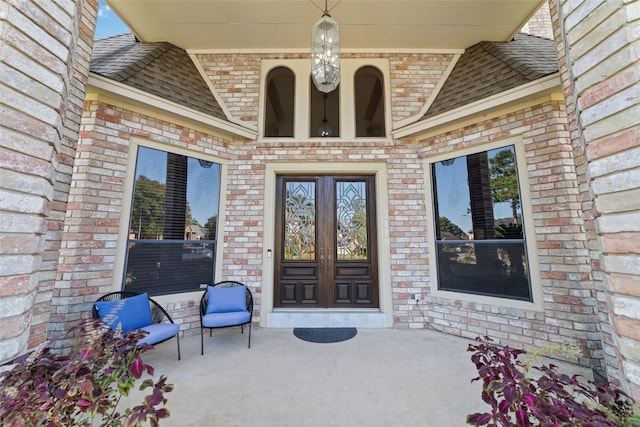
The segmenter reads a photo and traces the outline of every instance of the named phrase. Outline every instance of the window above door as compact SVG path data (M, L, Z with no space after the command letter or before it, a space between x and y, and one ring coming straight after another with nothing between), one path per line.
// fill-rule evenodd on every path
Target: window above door
M310 76L310 61L306 59L296 59L262 60L260 113L259 118L260 138L268 139L305 140L321 138L343 139L387 138L387 131L391 128L388 113L390 109L390 96L388 84L389 66L388 60L383 58L342 59L341 84L337 89L324 96L314 88Z

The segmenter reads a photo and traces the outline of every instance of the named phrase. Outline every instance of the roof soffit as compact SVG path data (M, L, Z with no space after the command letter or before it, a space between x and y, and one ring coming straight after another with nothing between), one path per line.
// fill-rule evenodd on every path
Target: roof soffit
M320 18L323 2L319 0L181 0L105 0L109 5L131 29L139 40L146 42L169 42L186 50L224 50L309 49L311 26ZM510 39L539 7L544 0L387 0L383 1L361 0L328 1L332 16L340 25L342 49L464 49L480 41L505 41Z

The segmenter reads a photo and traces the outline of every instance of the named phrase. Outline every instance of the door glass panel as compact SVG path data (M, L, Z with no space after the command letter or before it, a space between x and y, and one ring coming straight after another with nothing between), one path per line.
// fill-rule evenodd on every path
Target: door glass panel
M284 238L284 260L315 260L316 234L316 211L315 182L286 182Z
M362 181L345 181L336 183L336 230L337 254L336 256L338 260L358 260L367 259L368 255L367 216L366 182Z

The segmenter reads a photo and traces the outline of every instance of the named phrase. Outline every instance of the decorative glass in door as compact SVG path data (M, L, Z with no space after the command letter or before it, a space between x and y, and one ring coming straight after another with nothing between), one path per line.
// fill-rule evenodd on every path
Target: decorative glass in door
M315 238L316 224L316 209L315 190L316 186L314 182L287 182L286 185L284 229L284 259L289 261L294 260L314 260L315 256L316 236Z
M336 226L337 246L336 251L338 260L346 260L367 259L367 246L368 242L367 229L367 212L366 189L365 182L340 181L336 183Z
M282 176L277 178L275 249L274 307L344 308L364 307L369 308L378 306L375 229L374 177L370 176Z

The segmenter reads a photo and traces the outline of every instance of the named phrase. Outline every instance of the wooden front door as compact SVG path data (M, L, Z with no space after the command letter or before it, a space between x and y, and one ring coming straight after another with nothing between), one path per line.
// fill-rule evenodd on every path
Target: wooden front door
M377 256L374 176L328 176L278 176L277 181L275 269L275 296L274 307L347 308L359 307L364 308L378 307Z

